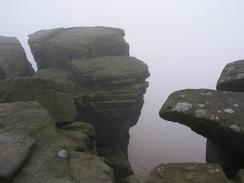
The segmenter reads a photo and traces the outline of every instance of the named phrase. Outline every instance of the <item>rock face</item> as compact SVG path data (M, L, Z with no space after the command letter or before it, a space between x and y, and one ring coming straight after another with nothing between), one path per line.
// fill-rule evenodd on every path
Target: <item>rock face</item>
M0 136L0 182L6 182L11 180L11 179L23 165L27 160L31 153L31 151L35 142L32 138L21 135L17 135L9 133L1 133Z
M129 57L129 47L124 38L124 31L116 28L98 27L80 27L78 28L60 29L46 30L37 32L30 35L29 43L33 54L39 69L33 77L47 80L47 79L65 86L73 95L77 112L77 120L87 122L94 126L96 131L96 143L97 153L101 156L105 158L107 163L113 168L117 181L125 181L126 177L133 174L130 164L128 160L127 150L129 142L129 128L137 123L143 103L143 96L149 84L144 80L149 77L148 66L141 61L133 57ZM74 131L66 131L62 134L69 137Z
M57 83L50 80L43 79L32 77L17 77L19 78L14 78L6 80L0 82L0 100L3 102L27 101L37 101L41 104L47 109L58 124L62 123L73 122L76 118L76 110L74 101L73 97L69 91L62 85Z
M231 91L244 92L244 60L240 60L238 61L237 61L227 64L223 70L219 79L218 78L217 89L220 90Z
M56 125L46 109L36 102L17 102L15 103L4 103L0 104L0 138L1 150L0 157L1 161L0 176L2 182L10 181L16 183L41 183L45 182L62 183L73 183L78 182L97 183L101 183L105 180L109 183L113 183L113 171L97 156L79 152L77 151L81 151L91 152L90 149L79 149L82 143L90 147L93 145L87 140L91 137L84 138L80 138L79 142L73 138L62 135L66 130L69 131L70 129L77 130L79 133L72 134L77 137L80 136L84 137L86 134L94 137L94 131L93 127L82 122L74 122L63 126L62 133L56 127ZM77 173L80 170L84 171L78 176ZM36 145L32 146L36 140L37 141ZM74 162L79 163L81 164L75 164ZM91 176L90 180L87 178ZM18 170L18 174L16 175L17 170Z
M30 64L27 60L24 50L17 39L13 37L8 37L0 36L0 80L4 79L5 78L10 78L20 76L30 76L34 74L34 70L32 68Z
M211 164L189 163L181 163L175 164L171 163L173 164L161 164L152 170L152 171L146 182L147 183L227 183L229 182L227 178L225 176L220 166L216 164Z
M244 167L244 156L236 152L234 152L227 148L215 143L211 142L212 141L208 139L207 141L206 152L206 162L217 163L221 165L222 166L225 173L228 177L234 177L239 170Z
M78 27L76 28L70 28L66 29L62 28L49 30L45 30L34 33L29 36L29 43L31 47L32 52L37 63L38 69L49 68L63 68L68 66L70 61L74 59L92 58L97 57L106 56L110 56L129 55L129 47L123 38L125 34L123 30L115 28L97 27Z
M220 144L229 148L233 151L244 155L243 137L244 131L244 125L243 121L244 117L242 112L244 109L244 95L241 93L225 92L210 90L206 90L200 89L198 90L185 90L176 92L171 94L163 106L160 111L160 116L164 119L182 123L188 126L193 130L198 133L208 138L215 143Z

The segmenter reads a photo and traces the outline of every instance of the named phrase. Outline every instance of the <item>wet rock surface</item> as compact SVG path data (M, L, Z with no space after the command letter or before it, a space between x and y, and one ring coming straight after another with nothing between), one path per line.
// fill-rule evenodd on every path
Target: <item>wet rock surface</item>
M227 178L225 177L224 173L219 165L215 164L211 164L191 163L172 163L168 164L161 164L155 168L153 169L145 183L227 183L229 182Z

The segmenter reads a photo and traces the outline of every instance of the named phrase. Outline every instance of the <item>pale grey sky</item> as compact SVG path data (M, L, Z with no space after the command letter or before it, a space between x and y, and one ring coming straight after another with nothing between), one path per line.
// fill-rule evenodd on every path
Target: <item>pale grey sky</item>
M154 165L160 162L191 161L203 161L205 153L205 140L185 127L174 123L166 122L159 118L158 111L169 94L174 91L185 88L214 88L221 71L226 63L244 58L244 0L238 0L125 0L121 1L109 0L15 0L1 0L0 13L0 35L15 36L20 40L27 51L29 61L33 62L27 43L27 35L38 30L60 27L89 26L110 26L123 28L126 32L126 39L131 47L131 55L135 56L148 64L151 72L150 85L145 98L145 103L139 123L132 131L131 148L131 159L137 157L137 164L143 164L141 159L150 160Z

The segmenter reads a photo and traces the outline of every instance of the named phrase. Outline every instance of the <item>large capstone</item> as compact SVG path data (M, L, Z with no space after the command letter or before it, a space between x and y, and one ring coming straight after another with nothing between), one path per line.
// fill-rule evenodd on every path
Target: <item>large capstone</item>
M5 78L10 78L18 76L30 76L34 74L34 71L27 59L26 56L25 52L19 41L16 38L12 37L8 37L0 36L0 80L4 79Z
M65 29L63 28L39 31L30 35L29 43L33 54L36 61L39 69L52 67L55 68L61 68L68 67L69 63L74 59L92 58L97 57L106 56L110 56L129 55L129 48L128 44L124 40L124 32L122 29L103 27L78 27L76 28L69 28Z
M244 94L240 93L232 92L226 92L203 89L197 89L195 90L184 90L175 92L171 94L160 110L160 116L164 119L171 121L178 122L184 124L189 127L194 131L200 134L214 142L242 155L244 155L244 148L243 144L244 138L244 121L243 123L244 115L243 111L244 109Z
M161 164L153 169L146 181L145 183L227 183L229 182L227 178L225 176L220 166L216 164L191 163L172 163L168 164Z

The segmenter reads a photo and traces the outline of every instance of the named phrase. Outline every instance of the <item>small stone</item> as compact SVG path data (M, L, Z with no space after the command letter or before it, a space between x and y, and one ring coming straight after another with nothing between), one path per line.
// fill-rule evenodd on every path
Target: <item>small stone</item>
M58 152L58 156L62 158L67 158L68 156L68 152L65 150L63 149Z
M235 107L239 107L239 105L238 104L234 104Z

